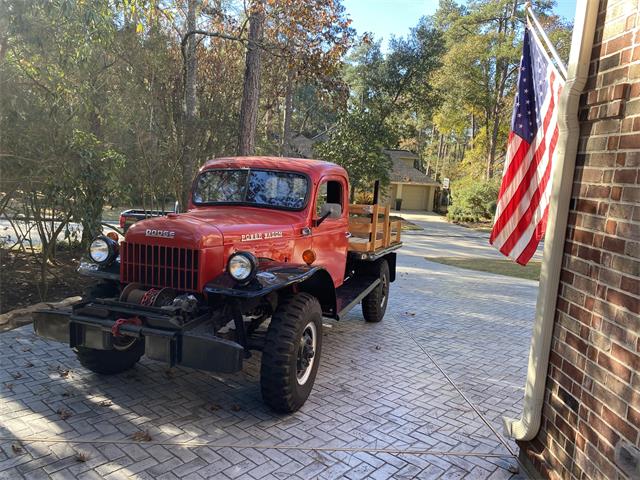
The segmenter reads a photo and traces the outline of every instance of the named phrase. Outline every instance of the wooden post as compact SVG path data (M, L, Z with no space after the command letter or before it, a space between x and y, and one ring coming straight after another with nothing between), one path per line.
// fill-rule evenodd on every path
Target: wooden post
M384 207L384 231L383 240L384 238L383 245L384 247L388 247L390 244L391 229L390 220L390 208L388 207Z
M372 225L371 242L372 240L371 251L375 251L376 247L378 227L378 219L379 207L378 203L373 205L372 220Z

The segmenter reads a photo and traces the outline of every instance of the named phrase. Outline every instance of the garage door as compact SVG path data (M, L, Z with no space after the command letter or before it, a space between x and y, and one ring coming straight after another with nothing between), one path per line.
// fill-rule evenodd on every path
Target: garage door
M429 188L424 186L416 186L404 185L402 195L403 199L402 204L402 210L427 210L427 195Z

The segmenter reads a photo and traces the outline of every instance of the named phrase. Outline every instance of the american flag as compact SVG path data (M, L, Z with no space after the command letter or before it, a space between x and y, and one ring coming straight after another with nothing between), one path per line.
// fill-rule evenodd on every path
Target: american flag
M552 171L558 137L557 114L559 97L564 81L547 55L535 33L528 26L525 31L518 81L518 89L516 93L501 187L499 194L493 229L490 236L490 243L521 265L526 265L533 255L545 232L552 182Z

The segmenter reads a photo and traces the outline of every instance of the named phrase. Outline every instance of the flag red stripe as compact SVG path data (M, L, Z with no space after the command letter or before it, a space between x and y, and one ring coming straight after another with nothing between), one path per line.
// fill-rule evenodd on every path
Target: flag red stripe
M513 181L522 168L524 162L516 162L512 161L508 163L508 171L503 172L503 180L500 193L498 199L498 209L500 212L504 209L502 196L507 190L507 188ZM549 78L551 92L546 110L542 111L547 119L550 110L553 111L555 104L553 101L555 99L553 90L555 78L555 75L552 71ZM540 141L544 140L548 128L548 124L543 124L543 132L542 137L536 136L536 138L540 138ZM509 136L518 136L512 130ZM507 154L510 154L509 150L507 150ZM505 177L507 177L506 184L505 181ZM556 82L556 87L559 82ZM535 145L536 141L532 143Z
M543 140L536 151L524 177L518 186L517 190L512 196L504 210L496 221L492 231L491 239L495 239L502 231L505 226L516 210L525 193L529 188L532 179L536 171L541 158L546 148L546 144ZM543 129L538 133L542 134L544 141L544 135L552 118L555 104L555 100L552 94L549 107L543 123ZM543 150L539 156L538 153L542 147Z
M520 145L518 149L515 153L513 158L510 164L519 164L523 161L527 154L531 146L526 140L522 139ZM503 178L498 198L499 200L503 196L510 183L511 179L507 179L507 177L503 177ZM497 222L493 227L490 236L490 243L493 244L494 240L498 236L500 232L504 225L500 225L500 229L496 228ZM500 219L505 212L504 211L498 213Z
M517 225L501 249L503 248L510 253L525 232L527 228L531 223L533 219L535 211L537 210L551 174L552 167L551 162L548 162L545 170L525 212L522 215ZM558 129L555 127L549 147L549 152L553 152L557 143ZM545 151L541 152L539 148L535 156L543 156Z
M521 141L509 164L508 163L507 169L504 173L499 194L499 199L503 195L505 191L510 184L519 168L520 161L518 160L523 158L530 146L526 141L511 131L509 134L508 144L510 145L520 139Z
M537 226L529 242L525 248L515 261L521 265L526 265L534 254L541 239L544 234L546 227L548 212L549 205L547 204L544 211L543 216Z

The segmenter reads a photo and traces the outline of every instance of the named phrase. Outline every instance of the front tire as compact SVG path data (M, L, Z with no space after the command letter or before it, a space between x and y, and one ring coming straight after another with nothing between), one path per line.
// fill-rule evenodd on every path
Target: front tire
M139 361L144 352L144 342L139 340L135 340L129 345L124 344L119 348L126 347L125 349L101 350L82 347L76 347L75 352L78 359L82 366L96 373L101 374L108 375L120 373L130 369Z
M120 291L117 284L111 281L101 281L97 283L92 285L85 289L83 296L83 300L90 300L98 298L116 298L120 296Z
M322 312L318 300L310 294L299 293L284 299L272 316L268 330L262 356L261 371L261 390L263 399L270 408L281 413L290 413L299 409L306 401L312 389L320 362L322 342Z
M383 318L385 314L388 302L389 294L390 275L388 262L383 258L372 265L372 274L376 276L380 279L380 284L362 300L362 310L364 318L367 322L376 323L380 322Z

